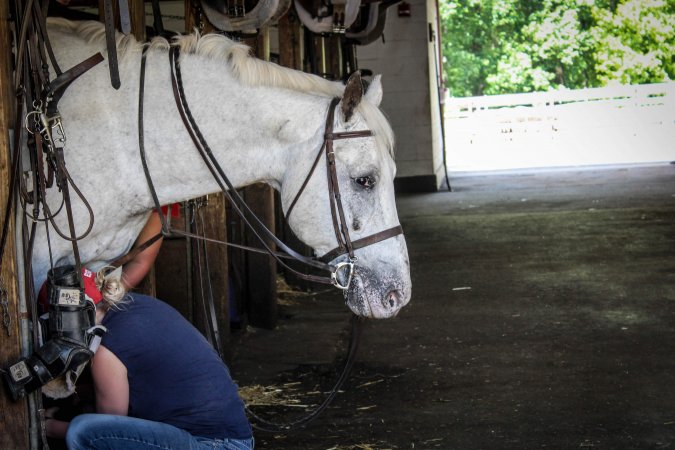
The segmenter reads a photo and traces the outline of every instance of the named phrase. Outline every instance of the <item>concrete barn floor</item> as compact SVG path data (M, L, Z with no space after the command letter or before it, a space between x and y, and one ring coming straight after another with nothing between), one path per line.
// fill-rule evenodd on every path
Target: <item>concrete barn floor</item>
M342 391L327 410L308 426L292 434L256 432L257 449L650 449L675 448L675 164L655 166L632 166L451 176L453 191L399 197L400 218L406 233L412 269L413 291L412 301L394 320L366 322L354 368ZM349 313L335 292L303 293L284 293L279 326L274 330L251 329L234 337L231 369L241 388L255 400L251 408L262 417L279 422L293 421L318 402L333 384L348 341ZM252 395L255 386L265 387L265 395Z

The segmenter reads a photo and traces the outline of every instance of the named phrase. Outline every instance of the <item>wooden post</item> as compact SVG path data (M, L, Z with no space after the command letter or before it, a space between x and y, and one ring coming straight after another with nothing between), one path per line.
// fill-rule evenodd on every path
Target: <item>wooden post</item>
M129 9L131 24L131 31L138 41L145 41L146 37L145 2L142 0L129 0Z
M247 258L248 282L248 311L250 323L255 326L271 329L276 326L278 317L276 279L276 261L268 255L250 253ZM257 184L245 188L245 198L247 203L262 222L271 230L275 230L274 190L267 185ZM248 245L262 247L257 238L250 231L247 235ZM267 244L274 249L274 244L267 239Z
M5 366L16 361L20 356L20 332L19 325L21 318L19 314L15 241L14 236L14 220L10 220L9 232L2 260L2 269L0 273L0 289L6 289L6 311L0 303L0 365ZM0 220L4 220L5 210L11 206L7 202L8 198L10 174L10 136L8 132L14 125L15 98L12 85L11 64L3 63L0 67L0 129L2 133L0 141ZM29 445L28 409L26 399L14 403L3 388L0 397L0 449L26 449ZM13 61L9 23L9 0L0 0L0 60L7 62Z
M278 22L279 38L279 64L283 66L299 70L302 70L303 58L303 41L301 23L294 9L290 9L287 14L281 17Z

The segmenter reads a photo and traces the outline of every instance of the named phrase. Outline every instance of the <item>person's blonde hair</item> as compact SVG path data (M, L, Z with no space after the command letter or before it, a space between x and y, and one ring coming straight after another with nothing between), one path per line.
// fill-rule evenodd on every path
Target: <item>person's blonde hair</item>
M115 273L116 268L109 266L105 266L97 272L95 282L97 287L103 296L103 300L108 308L124 303L127 292L121 278L121 273Z

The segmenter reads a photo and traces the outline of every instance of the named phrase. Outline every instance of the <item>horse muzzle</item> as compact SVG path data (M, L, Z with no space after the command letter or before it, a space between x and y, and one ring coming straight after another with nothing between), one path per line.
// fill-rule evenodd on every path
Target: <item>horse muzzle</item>
M346 303L350 310L360 316L369 318L384 319L396 316L401 309L409 302L411 295L409 277L395 272L378 272L352 262L346 263L333 273L344 292Z

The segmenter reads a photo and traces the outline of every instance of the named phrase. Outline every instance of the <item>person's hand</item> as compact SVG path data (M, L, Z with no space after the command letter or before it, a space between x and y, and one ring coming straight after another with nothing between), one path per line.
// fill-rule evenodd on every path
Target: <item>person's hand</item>
M59 407L52 407L44 410L45 424L45 432L47 437L63 439L65 437L69 422L64 421L60 420L54 418L58 411L59 411Z

